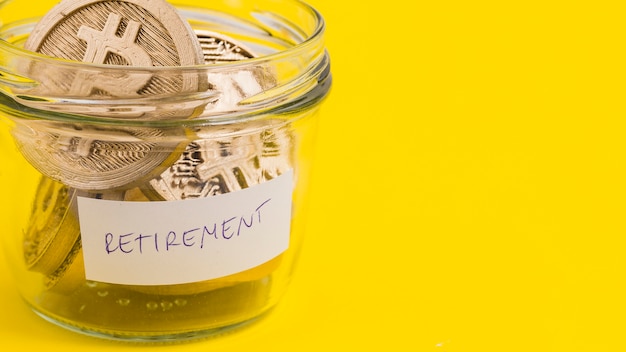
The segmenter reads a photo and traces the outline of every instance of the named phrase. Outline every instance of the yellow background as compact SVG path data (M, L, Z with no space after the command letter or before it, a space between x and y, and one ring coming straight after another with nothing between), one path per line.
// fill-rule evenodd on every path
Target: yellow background
M350 1L309 0L327 19L327 45L331 54L334 85L330 96L323 106L309 225L304 251L293 283L282 303L269 317L250 327L215 339L173 346L148 347L106 342L70 333L41 320L22 303L12 285L6 264L0 266L0 338L1 350L43 351L53 347L70 351L138 351L146 349L188 351L626 351L626 260L625 75L626 10L620 1L485 1Z

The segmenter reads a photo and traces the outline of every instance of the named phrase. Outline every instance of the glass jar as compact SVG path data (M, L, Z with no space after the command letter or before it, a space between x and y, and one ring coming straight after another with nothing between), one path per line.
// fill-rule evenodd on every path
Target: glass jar
M303 2L288 0L193 0L170 2L202 43L205 61L198 64L150 66L81 62L49 56L23 49L39 20L53 9L58 0L38 1L35 8L26 0L0 1L0 112L1 126L0 181L7 186L1 203L5 230L2 238L8 262L22 297L42 318L75 331L106 338L143 341L182 340L206 336L251 322L270 310L285 292L300 248L305 225L307 193L318 110L331 85L329 59L323 43L324 21L318 12ZM212 61L207 50L233 50L255 52L244 59ZM138 81L154 85L155 89L125 89ZM236 44L214 41L214 33L231 38ZM72 88L88 85L87 95Z

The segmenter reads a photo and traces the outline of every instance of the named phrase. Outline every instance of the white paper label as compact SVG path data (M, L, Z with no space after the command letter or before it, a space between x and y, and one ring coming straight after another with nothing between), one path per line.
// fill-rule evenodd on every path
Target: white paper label
M288 172L270 181L239 191L211 197L176 201L150 202L130 202L103 200L82 197L78 198L80 224L86 275L88 280L127 285L167 285L197 282L226 276L259 266L284 252L289 245L293 180L293 172Z

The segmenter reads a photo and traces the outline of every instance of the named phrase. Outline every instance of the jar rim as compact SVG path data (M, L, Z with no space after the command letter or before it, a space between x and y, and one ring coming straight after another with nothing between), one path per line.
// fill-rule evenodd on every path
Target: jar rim
M206 64L207 63L193 65L171 66L133 66L132 70L164 71L171 70L196 70L206 68L224 67L233 68L254 64L259 62L275 60L287 56L295 55L310 46L317 40L323 36L325 31L326 26L324 18L318 10L306 2L299 0L279 0L282 1L287 1L302 7L306 11L310 12L315 22L315 28L300 42L296 43L292 46L275 52L244 60ZM53 57L25 49L11 43L0 37L0 52L12 53L21 57L30 59L55 65L67 65L85 68L106 69L117 68L113 65L76 61ZM0 7L9 2L8 0L0 0ZM127 68L129 66L120 66Z

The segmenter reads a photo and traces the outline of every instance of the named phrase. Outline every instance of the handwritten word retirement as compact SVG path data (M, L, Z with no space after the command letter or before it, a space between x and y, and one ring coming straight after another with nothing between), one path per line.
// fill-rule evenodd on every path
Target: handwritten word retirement
M235 216L225 219L207 221L204 225L192 228L180 230L165 229L161 232L149 233L141 233L135 232L120 234L110 232L104 233L104 249L107 254L118 253L122 254L154 252L167 252L179 248L205 248L211 240L230 240L238 238L247 232L251 232L253 228L262 222L262 208L272 200L268 198L258 206L252 213Z

